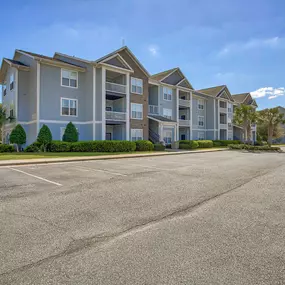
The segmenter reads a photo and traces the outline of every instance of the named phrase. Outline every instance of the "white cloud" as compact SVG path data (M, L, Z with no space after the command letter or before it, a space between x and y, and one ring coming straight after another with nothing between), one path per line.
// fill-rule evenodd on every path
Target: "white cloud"
M237 42L229 44L221 49L218 53L218 56L222 56L226 55L230 53L243 51L250 50L258 48L272 48L270 49L279 48L285 48L285 40L284 38L276 37L272 37L274 38L258 39L251 39L247 41L243 42Z
M157 56L159 53L159 47L156 45L150 45L148 48L148 50L152 56Z
M283 87L276 88L272 87L264 87L252 92L251 93L251 94L253 98L257 98L268 97L268 99L272 99L276 98L280 96L284 96L285 94L285 88Z

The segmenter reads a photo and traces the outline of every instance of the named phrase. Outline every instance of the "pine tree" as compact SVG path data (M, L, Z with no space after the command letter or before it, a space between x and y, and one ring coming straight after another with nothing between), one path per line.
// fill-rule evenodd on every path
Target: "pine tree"
M26 135L25 131L21 125L19 123L12 131L10 135L10 143L16 144L17 146L17 152L19 152L19 145L25 144L26 142Z
M68 142L77 142L78 140L78 132L76 128L75 127L72 122L71 122L67 124L64 134L62 138L63 141Z
M52 139L52 134L48 126L44 125L43 125L39 132L37 139L38 142L40 143L44 150L45 153L47 146L47 145L51 143Z

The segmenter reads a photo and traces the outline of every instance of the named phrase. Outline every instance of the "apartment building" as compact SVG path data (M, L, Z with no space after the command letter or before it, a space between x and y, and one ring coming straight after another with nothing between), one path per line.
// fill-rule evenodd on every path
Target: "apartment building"
M47 56L16 49L13 59L3 59L0 71L0 83L3 87L3 104L6 109L7 117L16 119L7 122L3 128L3 142L9 143L9 134L16 124L21 124L25 129L27 136L27 146L35 141L42 124L47 124L53 135L53 140L61 140L66 126L71 121L77 128L80 140L132 140L149 139L154 142L165 141L166 145L178 140L193 139L223 139L228 140L241 137L241 130L232 124L234 106L241 104L249 104L256 107L256 103L251 97L249 93L239 94L232 96L226 85L197 90L195 90L179 68L175 68L151 75L127 47L123 47L94 61L79 58L56 52L52 58ZM255 137L256 130L253 125L253 136Z
M3 131L4 142L9 142L9 134L16 124L20 123L24 128L27 134L27 145L35 141L40 128L44 124L48 125L55 140L61 140L66 124L72 121L78 130L80 140L129 140L148 139L148 120L146 115L148 110L148 82L149 74L128 48L124 47L94 61L90 61L58 53L51 57L20 50L16 50L13 59L3 59L0 74L0 82L3 86L3 104L7 111L7 116L16 117L13 122L5 124Z

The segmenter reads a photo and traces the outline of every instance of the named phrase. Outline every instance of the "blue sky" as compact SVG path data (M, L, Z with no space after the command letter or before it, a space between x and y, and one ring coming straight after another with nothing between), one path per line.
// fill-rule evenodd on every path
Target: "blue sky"
M151 74L179 66L196 90L226 83L232 93L252 92L261 108L281 105L285 107L285 12L285 0L202 0L198 1L188 0L97 0L18 1L6 1L1 4L2 23L8 23L0 26L1 36L0 57L12 57L15 49L22 49L52 56L55 51L94 60L122 46L122 38Z

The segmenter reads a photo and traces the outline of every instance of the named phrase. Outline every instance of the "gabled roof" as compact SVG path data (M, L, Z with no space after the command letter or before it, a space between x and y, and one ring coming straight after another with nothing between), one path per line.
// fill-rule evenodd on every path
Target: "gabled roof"
M140 69L144 72L147 77L150 77L150 74L148 72L136 57L127 46L123 46L123 47L112 52L92 62L94 63L98 63L102 62L106 59L112 57L114 55L118 54L122 51L125 50L128 54L134 61Z
M214 97L222 97L225 91L227 93L227 97L228 97L230 101L234 102L234 100L229 90L226 85L222 85L220 86L216 86L208 88L197 90L197 92Z
M14 59L17 52L21 54L23 54L32 58L35 60L48 64L53 65L57 65L63 67L75 69L79 71L85 71L86 69L78 65L67 63L56 58L47 56L44 55L31 52L22 50L16 50L15 52Z
M251 95L248 91L247 93L243 93L237 94L232 95L235 101L236 102L240 104L252 105L258 107L258 106L254 98L253 99Z
M193 87L192 85L185 76L179 67L177 67L152 75L150 78L154 80L158 81L162 83L166 83L164 81L176 72L181 76L181 80L175 84L172 84L170 85L177 86L189 89L193 89Z

